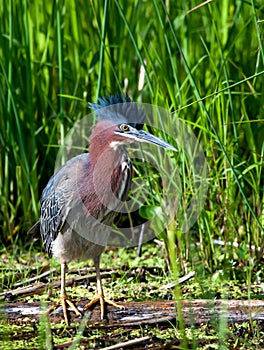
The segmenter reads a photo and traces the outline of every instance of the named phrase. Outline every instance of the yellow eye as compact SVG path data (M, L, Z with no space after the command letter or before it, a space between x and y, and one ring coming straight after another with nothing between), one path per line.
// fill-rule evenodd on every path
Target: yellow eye
M124 131L128 131L129 130L129 126L125 124L121 124L120 127L121 130Z

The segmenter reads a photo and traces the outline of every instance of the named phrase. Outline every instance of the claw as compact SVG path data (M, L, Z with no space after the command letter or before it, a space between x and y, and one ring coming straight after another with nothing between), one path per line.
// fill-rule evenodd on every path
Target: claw
M67 296L68 295L62 295L59 300L46 311L47 314L49 314L60 305L62 306L63 310L64 319L66 324L69 325L68 317L67 312L67 308L66 304L68 304L73 310L77 316L81 316L81 314L80 312L74 304Z
M98 302L100 302L101 315L101 319L103 320L105 315L105 303L111 305L120 309L124 309L124 306L118 304L111 300L105 298L104 295L100 294L97 295L97 296L86 305L84 307L84 311L88 310L91 306Z

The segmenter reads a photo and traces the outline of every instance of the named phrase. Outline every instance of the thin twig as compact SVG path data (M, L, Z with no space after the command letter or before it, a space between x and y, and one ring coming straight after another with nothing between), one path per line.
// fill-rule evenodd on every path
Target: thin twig
M195 276L195 271L191 271L191 272L184 276L178 279L178 281L175 281L163 286L158 289L160 290L164 290L172 288L176 285L179 284L183 283L191 278Z
M207 0L202 3L194 7L186 12L186 15L194 11L207 4L213 1L214 0Z
M148 340L152 337L149 336L145 336L145 337L138 338L125 342L124 342L110 346L101 349L104 350L113 350L122 348L128 346L140 343L141 342ZM63 348L68 347L74 343L73 339L72 341L68 341L62 344L57 345L57 348Z
M129 346L140 343L147 340L151 339L151 337L150 336L146 336L144 337L138 338L124 342L110 346L101 349L104 350L110 350L119 349L124 347Z
M31 278L29 278L25 280L22 281L24 282L18 282L13 285L14 287L18 287L25 284L35 282L37 280L39 280L45 277L50 275L51 274L56 271L56 268L53 269L45 272L44 272L41 274Z

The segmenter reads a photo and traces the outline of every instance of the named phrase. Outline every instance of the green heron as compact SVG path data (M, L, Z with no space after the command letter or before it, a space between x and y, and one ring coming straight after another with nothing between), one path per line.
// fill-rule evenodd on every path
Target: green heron
M135 142L144 142L151 143L166 149L177 151L174 147L142 129L145 121L145 113L136 103L132 103L128 95L118 95L98 99L98 104L90 104L97 114L97 121L90 138L89 153L84 153L69 160L52 176L42 194L40 202L41 206L40 218L30 231L40 233L46 250L50 257L53 256L59 260L61 265L61 292L59 301L47 312L62 304L65 323L68 324L67 303L79 317L80 312L66 294L65 287L66 263L76 259L82 260L93 259L96 271L97 287L97 296L84 307L84 311L100 300L101 318L104 319L104 304L108 303L117 307L121 307L104 297L100 273L100 257L105 245L105 240L103 230L106 226L111 227L120 207L127 196L131 182L131 162L126 149L127 144ZM86 230L91 232L90 237L82 233Z

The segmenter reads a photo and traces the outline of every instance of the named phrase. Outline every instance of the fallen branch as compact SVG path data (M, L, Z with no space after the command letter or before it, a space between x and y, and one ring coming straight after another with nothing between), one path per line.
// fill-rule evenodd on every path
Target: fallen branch
M15 289L11 289L7 291L0 293L0 300L12 301L17 297L25 297L30 295L39 294L43 293L47 288L47 287L51 288L60 286L60 280L49 283L40 283L17 288ZM96 281L96 273L81 276L73 277L68 277L66 280L66 286L71 286L74 284L79 283L85 280ZM57 271L56 269L45 271L45 272L39 275L17 283L13 286L18 286L23 284L30 283L41 280L43 278L48 276L52 273ZM148 271L153 274L158 268L156 267L137 267L130 270L131 275L136 274L141 270ZM113 276L113 274L118 276L120 275L118 271L110 269L105 269L107 271L101 272L101 278L108 278ZM179 283L183 283L185 277L186 279L188 275L179 279ZM74 270L69 270L68 274L82 271ZM86 272L87 268L84 268L82 270Z
M154 302L128 302L118 303L125 308L121 310L114 307L107 306L106 311L107 321L104 322L100 321L100 306L97 305L88 311L88 321L89 327L95 327L99 329L103 329L117 327L138 327L138 325L155 324L165 324L177 320L176 301L156 301ZM199 324L209 322L213 320L225 319L228 323L241 322L251 320L264 321L264 300L215 300L199 299L197 300L181 300L182 313L184 317L185 324ZM40 302L25 303L25 302L15 303L7 303L1 307L0 312L6 314L6 318L11 322L23 318L33 318L38 319L43 310L41 309ZM63 318L62 311L58 309L50 315L51 322L60 323ZM69 315L72 322L80 323L81 319L75 315L73 311L69 310ZM78 308L82 313L83 307L87 304L87 300L83 299L78 302ZM53 304L49 302L47 306Z
M59 287L61 283L60 281L61 280L52 282L48 285L44 283L22 287L12 290L7 291L0 294L0 300L14 300L14 298L19 297L23 297L36 294L40 294L44 292L47 288L48 287L50 288ZM66 281L66 286L70 286L78 282L86 280L92 281L96 281L96 275L94 274L89 274L91 275L80 276L72 278L68 278ZM117 273L114 271L110 273L108 272L102 272L101 274L101 278L107 278L111 277L113 273Z

